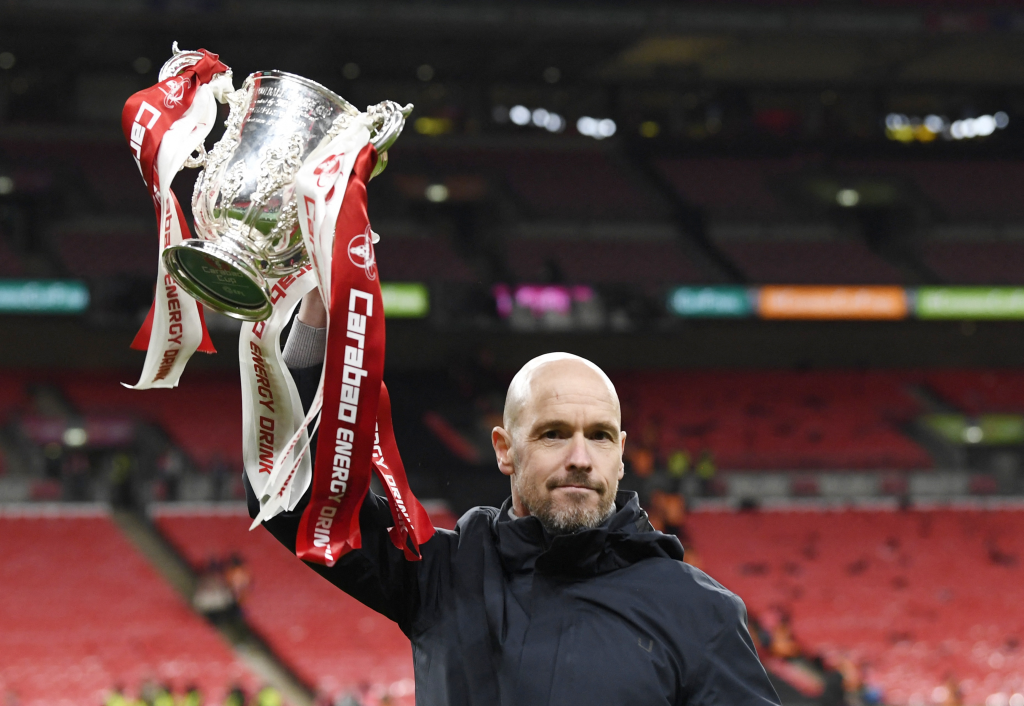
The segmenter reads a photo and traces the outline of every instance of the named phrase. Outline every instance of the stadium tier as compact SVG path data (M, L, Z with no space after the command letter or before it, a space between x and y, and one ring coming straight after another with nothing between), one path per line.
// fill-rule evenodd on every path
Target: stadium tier
M872 252L861 242L809 242L773 240L769 241L723 241L718 245L744 273L750 282L760 284L901 284L905 278L899 270Z
M962 285L1024 285L1024 242L982 242L925 242L922 246L922 262L946 282Z
M745 600L750 614L769 623L787 615L802 652L808 657L821 652L834 662L846 658L860 664L867 680L882 687L885 704L943 703L938 696L949 678L960 682L965 704L1006 703L1007 695L1022 691L1024 618L1019 608L1024 595L1021 559L1024 554L1024 510L827 511L792 511L737 513L697 512L687 522L702 568Z
M993 222L1005 221L1018 222L1024 219L1024 205L1019 197L1018 185L1024 177L1024 167L1018 160L960 160L852 161L837 163L837 171L852 177L872 177L901 179L924 198L926 203L944 217L951 220Z
M736 219L751 218L777 220L792 214L792 210L777 195L770 186L775 177L793 172L799 167L799 163L792 163L786 160L768 160L716 158L691 158L687 159L663 159L656 162L657 167L682 198L695 206L706 209L714 216Z
M135 391L124 388L120 382L135 383L129 374L97 372L58 376L60 388L77 410L85 414L127 414L137 419L159 424L177 444L189 454L199 467L206 468L217 460L232 462L239 458L242 440L241 427L241 401L237 376L192 372L183 377L180 385L172 390Z
M210 703L219 703L234 682L252 690L254 679L214 629L197 616L122 535L105 513L70 510L17 515L14 510L0 513L0 626L0 693L15 695L23 706L51 704L100 704L109 690L120 685L133 695L147 681L170 684L179 693L191 684L198 685Z
M963 412L973 415L989 413L1024 413L1024 372L1013 370L953 371L929 372L926 377L928 385L934 390L947 402Z
M710 280L707 274L686 257L678 245L670 240L654 240L622 238L617 240L542 240L521 238L507 243L507 258L510 269L519 280L525 282L546 282L552 279L569 283L596 284L646 283L650 284L701 283Z
M142 277L155 277L158 263L158 239L155 227L146 222L147 227L127 231L116 226L112 228L92 227L88 230L67 230L54 235L54 248L60 263L66 273L75 277L96 278L123 275L132 275Z
M663 457L683 448L692 454L710 449L720 469L919 469L933 466L927 452L900 432L900 427L922 410L906 389L912 378L909 374L877 372L702 371L704 372L626 372L613 376L623 405L624 426L631 431L631 443L650 443Z
M154 518L159 529L197 569L211 559L237 553L243 557L253 577L252 589L243 607L248 622L270 645L277 655L308 684L331 697L341 691L355 691L364 683L397 697L397 702L411 704L413 671L409 642L396 625L340 591L299 561L262 528L249 532L250 519L241 507L235 512L214 511L207 514L185 508L178 510L164 506ZM431 514L435 524L451 527L454 519L446 514Z
M4 232L0 229L0 277L18 277L24 275L24 266L20 259L6 239Z
M1024 413L1024 377L1015 370L847 371L622 371L611 374L623 404L623 424L630 433L630 448L644 447L663 460L679 449L695 454L708 450L720 470L909 470L934 468L934 460L907 432L908 425L934 409L925 406L915 388L926 388L949 410L967 414ZM126 419L158 425L203 471L221 462L238 468L241 444L241 407L237 378L232 374L192 371L175 390L132 391L119 384L134 381L131 373L92 372L52 374L26 371L5 374L0 381L0 419L28 423L48 416L33 409L31 392L42 382L56 387L87 424L90 419ZM464 399L452 396L445 377L394 375L389 383L404 406L396 409L404 432L414 441L405 453L411 458L438 451L427 443L432 433L420 417L447 399L441 414L472 440L491 422L481 422L481 402L503 394L501 379L481 378ZM475 457L484 458L491 452L485 441L474 441Z
M642 180L614 163L611 155L599 149L525 149L479 148L422 149L414 145L404 148L402 161L394 175L396 179L403 175L424 176L441 181L456 179L448 189L453 201L462 193L475 200L489 191L508 193L525 216L532 219L653 221L666 219L669 214L667 205L654 194ZM417 193L406 190L406 196L423 199L422 189ZM480 184L470 190L468 184Z
M438 235L419 235L409 236L405 234L391 233L386 227L381 229L381 240L374 246L379 270L382 281L399 282L434 282L438 281L469 282L475 281L477 277L470 265L446 242Z

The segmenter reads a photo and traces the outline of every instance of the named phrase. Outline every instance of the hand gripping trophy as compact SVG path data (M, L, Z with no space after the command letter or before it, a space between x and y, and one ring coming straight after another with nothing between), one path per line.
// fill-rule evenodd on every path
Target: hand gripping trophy
M377 240L366 214L366 183L387 165L387 152L401 133L412 107L384 101L361 112L331 90L302 77L279 71L253 72L236 91L229 68L208 51L179 51L175 43L173 57L161 68L158 84L129 98L122 116L123 130L156 205L161 247L155 302L132 347L148 350L138 389L176 386L187 360L197 350L213 352L199 303L243 322L239 345L242 378L244 467L263 507L255 525L281 511L293 509L310 484L313 488L299 540L299 551L309 560L330 565L359 543L358 509L368 488L371 467L391 491L395 543L412 557L433 530L408 487L391 431L390 404L383 382L384 320L373 245ZM313 407L304 415L295 386L280 357L280 334L303 295L317 287L329 311L327 360ZM182 167L201 167L191 199L197 238L190 237L180 208L169 186ZM230 106L223 136L207 154L203 146L216 118L216 101ZM308 429L322 408L319 446L315 472L308 453Z

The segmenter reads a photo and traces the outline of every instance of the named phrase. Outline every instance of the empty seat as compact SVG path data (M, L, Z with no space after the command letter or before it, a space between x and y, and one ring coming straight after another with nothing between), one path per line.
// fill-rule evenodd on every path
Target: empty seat
M262 528L248 532L250 520L243 507L234 512L201 514L196 511L165 509L156 518L157 526L193 565L200 566L211 558L237 553L244 558L252 574L253 581L249 601L244 605L247 619L279 656L307 682L331 695L367 683L402 692L408 690L407 703L411 704L411 682L413 675L410 643L396 625L331 585L298 560Z
M134 694L144 680L168 682L179 691L191 683L199 686L209 701L218 704L232 684L239 681L251 690L256 684L254 676L238 660L216 631L196 615L133 547L104 513L72 511L69 517L45 513L16 517L0 514L0 583L3 597L0 606L0 683L26 703L102 703L105 691L121 684Z
M698 512L692 515L688 526L705 571L741 597L755 616L779 610L791 616L795 635L807 653L846 656L867 665L884 690L884 703L902 704L927 701L949 674L961 681L965 703L984 703L992 693L1019 691L1024 658L1018 646L1024 638L1024 619L1018 606L1024 597L1024 511L795 511L742 513Z

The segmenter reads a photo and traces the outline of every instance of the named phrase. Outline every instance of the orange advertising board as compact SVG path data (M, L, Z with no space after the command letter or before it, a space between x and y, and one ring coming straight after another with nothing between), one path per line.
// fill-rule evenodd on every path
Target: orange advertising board
M909 313L907 297L904 288L896 286L765 286L760 288L758 300L758 313L761 318L772 319L821 319L895 320L907 318Z

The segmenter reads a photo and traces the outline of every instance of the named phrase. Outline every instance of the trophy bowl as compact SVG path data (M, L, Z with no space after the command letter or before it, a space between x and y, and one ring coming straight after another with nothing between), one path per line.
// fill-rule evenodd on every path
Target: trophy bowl
M261 321L271 316L273 305L269 281L293 273L309 262L298 221L294 187L295 176L308 155L342 131L360 111L338 95L312 80L280 71L263 71L248 75L241 88L226 95L230 110L224 134L208 154L201 152L185 166L203 166L195 184L192 200L196 237L165 249L162 258L168 272L188 294L215 310L244 321ZM376 176L387 164L387 149L397 139L412 108L387 101L368 108L366 115L371 119L371 142L381 155L372 175Z

